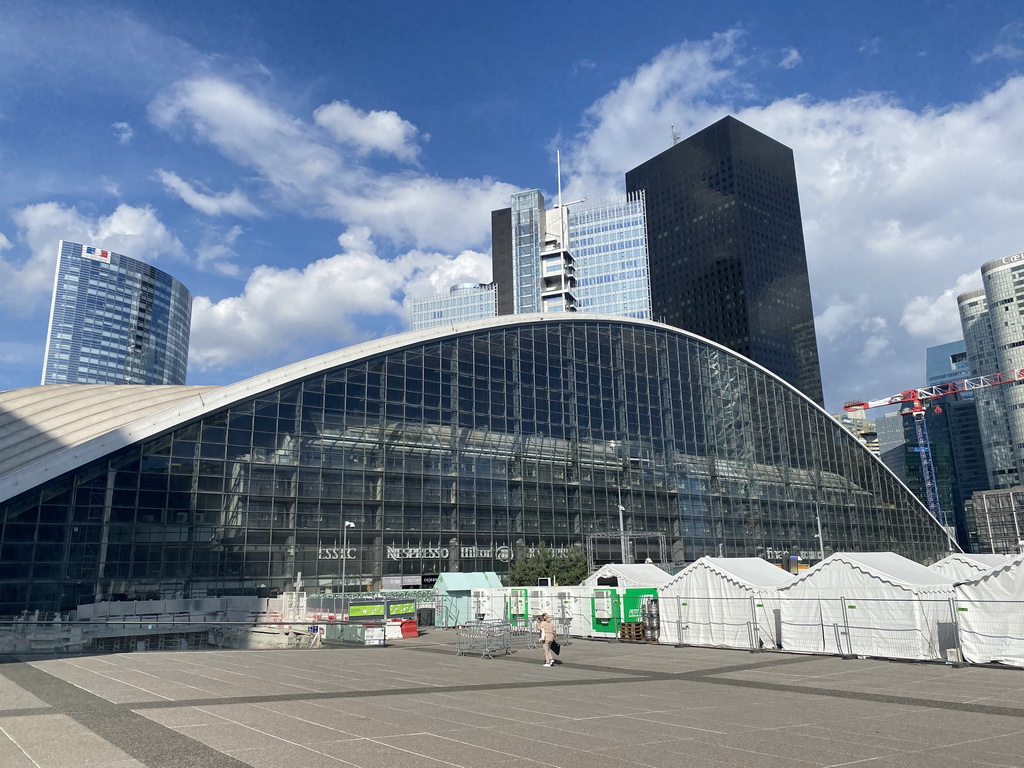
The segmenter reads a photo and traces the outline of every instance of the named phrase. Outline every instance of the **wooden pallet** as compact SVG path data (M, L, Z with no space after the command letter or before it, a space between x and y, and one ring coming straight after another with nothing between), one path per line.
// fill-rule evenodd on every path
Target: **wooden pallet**
M639 622L634 623L622 623L619 627L619 636L622 640L638 642L645 640L643 628L643 624Z

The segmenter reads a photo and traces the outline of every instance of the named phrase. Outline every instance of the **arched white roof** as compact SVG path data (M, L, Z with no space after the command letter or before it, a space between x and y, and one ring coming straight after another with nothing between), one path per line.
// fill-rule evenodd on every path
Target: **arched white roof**
M0 478L7 476L62 449L73 448L121 426L176 405L218 388L210 386L49 384L40 386L0 392Z

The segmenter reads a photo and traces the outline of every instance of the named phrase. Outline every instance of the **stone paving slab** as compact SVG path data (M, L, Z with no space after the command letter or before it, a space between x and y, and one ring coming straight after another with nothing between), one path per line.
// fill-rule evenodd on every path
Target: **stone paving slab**
M1024 768L1024 677L1021 670L740 651L575 640L562 654L563 665L543 668L539 650L489 659L454 655L454 633L436 632L381 648L353 647L287 651L227 651L151 652L41 659L9 658L0 663L0 767L69 768L73 765L130 768L344 767L430 766L608 768L781 765L789 767L927 768Z
M144 764L138 762L106 740L98 737L88 729L65 715L49 714L37 716L5 717L0 719L0 765L9 768L24 766L54 768L142 768Z

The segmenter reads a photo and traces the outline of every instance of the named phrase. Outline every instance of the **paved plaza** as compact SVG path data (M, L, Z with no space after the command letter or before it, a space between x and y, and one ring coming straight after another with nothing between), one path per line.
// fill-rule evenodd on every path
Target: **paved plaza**
M455 655L454 632L435 630L419 638L396 641L384 648L356 646L297 651L225 651L150 652L53 658L2 658L0 665L0 765L4 768L100 768L283 767L553 766L597 768L708 766L855 766L859 768L1024 766L1024 670L911 663L576 640L562 651L563 665L545 669L539 651L523 651L493 659Z

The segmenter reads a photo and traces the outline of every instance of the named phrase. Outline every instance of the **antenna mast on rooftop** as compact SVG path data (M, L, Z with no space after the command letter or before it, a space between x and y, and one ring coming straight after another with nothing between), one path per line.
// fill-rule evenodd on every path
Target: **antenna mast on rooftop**
M674 124L671 124L671 129L672 145L674 146L681 141L681 136L675 129Z
M565 213L562 207L562 190L560 164L560 150L556 150L556 166L558 194L558 202L560 226L560 241L561 247L566 248L566 236L565 227L566 229Z

